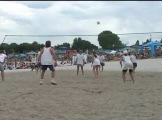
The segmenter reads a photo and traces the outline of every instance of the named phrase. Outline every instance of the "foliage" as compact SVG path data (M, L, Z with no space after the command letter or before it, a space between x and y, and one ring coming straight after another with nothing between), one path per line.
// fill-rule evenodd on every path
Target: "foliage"
M148 39L147 38L146 42L143 42L143 45L152 41Z
M80 38L75 38L72 45L72 49L78 50L82 50L85 51L86 49L90 50L94 49L98 49L98 47L90 42L86 40L82 40L82 38L78 37Z
M39 48L43 48L44 46L44 44L40 44L35 41L32 43L22 43L18 45L17 43L10 43L12 44L3 43L0 45L0 49L3 50L7 51L6 52L10 54L11 53L24 53L32 51L38 51Z
M63 47L68 47L66 48L70 49L70 44L68 43L62 43L64 44L54 46L55 49L59 49Z
M120 40L120 39L117 34L115 34L110 31L105 31L101 32L98 36L98 41L100 46L104 49L115 49L124 47L124 45Z
M135 44L137 46L141 45L140 44L139 40L137 40Z

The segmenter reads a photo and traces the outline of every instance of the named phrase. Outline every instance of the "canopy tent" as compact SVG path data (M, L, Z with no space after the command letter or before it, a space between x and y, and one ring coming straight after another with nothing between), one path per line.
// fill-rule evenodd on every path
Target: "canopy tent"
M116 54L116 51L113 50L109 53L112 54Z
M152 42L147 43L143 45L142 44L141 51L145 48L148 47L152 48L151 49L151 55L155 55L156 53L156 47L161 46L162 46L162 43L158 42L150 41Z
M19 54L20 57L26 57L26 54Z
M134 51L134 48L129 46L126 47L119 50L122 51L126 51L124 50Z

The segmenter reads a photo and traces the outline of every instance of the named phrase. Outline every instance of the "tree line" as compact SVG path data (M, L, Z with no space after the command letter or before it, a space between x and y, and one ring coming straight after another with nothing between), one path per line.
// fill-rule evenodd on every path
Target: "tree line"
M98 35L98 39L97 39L102 49L106 49L115 50L117 49L124 48L126 45L122 43L119 36L116 34L110 31L103 31ZM44 44L41 44L35 41L32 43L23 43L19 44L15 43L8 44L6 43L2 43L0 46L0 50L4 50L8 53L24 53L28 52L33 51L37 52L39 48L43 48L44 46ZM56 50L63 49L61 48L66 47L68 49L83 50L84 52L87 48L89 50L98 49L98 46L97 46L93 44L87 40L84 40L80 37L76 38L75 37L71 46L70 43L65 42L65 43L59 45L51 46L54 47ZM145 44L151 41L152 40L147 39L146 41L141 44ZM134 45L140 45L140 43L138 39ZM162 40L161 41L162 43Z

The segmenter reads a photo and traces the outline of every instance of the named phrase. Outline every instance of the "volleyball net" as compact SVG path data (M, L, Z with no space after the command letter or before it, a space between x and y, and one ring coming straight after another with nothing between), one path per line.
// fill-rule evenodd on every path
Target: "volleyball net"
M98 41L98 34L91 34L89 35L5 35L1 43L6 43L8 44L15 43L19 44L24 43L33 43L35 41L39 43L39 44L43 44L46 42L44 41L50 40L52 45L52 46L56 46L56 45L65 43L65 42L70 44L71 45L72 45L75 38L79 38L79 36L82 40L86 40L91 42L91 43L100 47ZM162 39L162 32L146 32L144 33L129 33L117 34L119 37L121 42L127 46L130 46L135 44L138 39L140 45L141 45L146 42L147 39L153 41L159 41L159 43ZM111 34L104 34L107 35L113 35Z

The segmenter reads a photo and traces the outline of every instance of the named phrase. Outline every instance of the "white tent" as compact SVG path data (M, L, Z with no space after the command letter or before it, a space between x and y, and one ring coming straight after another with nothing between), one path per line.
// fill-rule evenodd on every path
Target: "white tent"
M116 51L113 50L109 53L112 54L116 54Z

